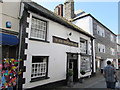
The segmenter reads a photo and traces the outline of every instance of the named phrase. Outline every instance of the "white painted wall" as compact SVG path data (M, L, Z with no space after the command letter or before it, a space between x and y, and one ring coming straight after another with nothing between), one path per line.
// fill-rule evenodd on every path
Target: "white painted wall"
M93 25L92 18L89 16L79 19L76 20L72 22L74 24L81 28L92 35L93 35Z
M90 16L86 16L86 17L78 19L72 22L74 24L81 28L85 31L92 35L93 35L93 21L91 17ZM96 65L95 60L95 40L93 40L93 55L94 63L93 61L94 65L94 72L96 72L96 70L95 63Z
M40 85L46 84L52 82L58 81L61 80L66 79L66 68L67 60L67 56L66 52L76 53L80 53L80 48L74 47L69 46L60 44L53 43L52 38L53 40L52 36L55 36L60 37L66 39L68 38L68 33L71 32L72 34L73 35L69 36L70 40L76 42L78 42L80 46L80 37L81 37L89 41L90 41L90 38L84 35L70 29L71 28L66 28L66 27L61 25L57 23L40 16L38 16L32 13L31 15L37 16L39 18L47 21L48 23L48 41L51 43L40 42L42 41L36 41L30 40L26 38L26 42L28 43L28 48L25 52L27 55L27 60L25 61L26 71L27 72L23 73L23 78L26 78L26 82L23 86L23 88L29 88L34 87ZM49 56L48 71L48 77L51 77L49 78L50 79L42 80L35 82L30 83L31 79L31 76L32 56L36 56L34 55L39 56ZM78 58L78 69L80 72L80 55ZM30 31L30 25L29 28L27 30L28 34ZM91 74L91 73L87 73L86 76L92 75ZM28 17L28 21L32 21L29 19ZM78 77L80 77L80 73L77 74L79 74Z
M93 59L94 63L93 61L94 65L94 72L96 72L96 66L95 53L95 38L93 41Z

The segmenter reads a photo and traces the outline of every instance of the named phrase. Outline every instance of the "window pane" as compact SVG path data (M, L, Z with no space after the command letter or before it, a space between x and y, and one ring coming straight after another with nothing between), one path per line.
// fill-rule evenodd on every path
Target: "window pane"
M47 57L35 56L33 56L32 59L32 69L31 78L43 77L46 76L46 72L47 68L46 70L47 66Z
M46 29L47 25L45 21L39 20L41 19L32 18L31 32L31 37L34 38L45 40L46 34Z
M81 59L81 69L79 70L90 71L90 65L91 65L90 61L90 57L86 57L82 56Z

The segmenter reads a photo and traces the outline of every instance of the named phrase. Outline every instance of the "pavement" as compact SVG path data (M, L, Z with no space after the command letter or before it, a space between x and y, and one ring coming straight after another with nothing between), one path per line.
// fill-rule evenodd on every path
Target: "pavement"
M61 90L68 89L66 90L75 89L80 90L89 89L87 88L92 89L100 89L104 90L105 89L106 90L106 85L105 80L103 76L99 71L96 75L88 78L84 78L83 81L83 83L77 82L78 83L74 83L73 87L63 86L55 88L54 90ZM120 70L117 70L118 74L119 82L120 80ZM120 90L120 89L116 89L119 90Z

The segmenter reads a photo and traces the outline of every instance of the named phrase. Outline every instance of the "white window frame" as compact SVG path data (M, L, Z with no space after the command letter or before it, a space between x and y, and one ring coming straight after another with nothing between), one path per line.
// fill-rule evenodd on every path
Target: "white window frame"
M89 72L91 69L91 63L89 55L88 57L86 56L81 56L81 65L80 70L84 70L85 72Z
M110 39L113 43L114 41L114 37L111 33L110 38Z
M105 30L101 27L98 25L97 26L97 34L103 37L105 37ZM99 33L98 34L98 32L99 32Z
M115 55L115 49L111 48L110 51L111 49L111 55Z
M29 26L29 38L40 40L45 41L47 41L48 35L48 20L47 19L40 16L29 11L30 15ZM42 20L40 21L46 22L46 27L45 38L43 39L44 38L40 38L32 36L31 37L32 24L32 19L33 17L37 19L38 20Z
M32 56L35 57L42 57L43 58L42 62L41 60L38 60L37 62L32 60L31 74L31 80L38 78L47 78L48 74L47 76L48 72L47 69L48 71L48 56ZM38 62L38 61L39 61L40 62Z
M80 38L80 47L81 53L83 53L87 54L88 52L87 53L88 49L88 44L87 46L88 42L88 41L82 38ZM81 39L84 40L85 43L81 43Z
M45 77L46 75L46 67L47 63L45 62L41 62L43 63L32 63L32 75L34 75L30 78L32 78ZM37 71L34 70L38 69L37 70ZM36 68L36 66L37 66L37 67Z
M105 53L105 45L98 43L98 52L103 53Z
M31 32L30 32L30 36L31 38L40 39L40 40L46 40L46 32L47 32L47 22L43 20L37 18L36 17L32 17L32 20L31 20L32 22L31 22ZM36 22L36 24L35 23L33 24L33 20ZM33 33L32 30L33 30ZM34 26L33 26L34 25Z

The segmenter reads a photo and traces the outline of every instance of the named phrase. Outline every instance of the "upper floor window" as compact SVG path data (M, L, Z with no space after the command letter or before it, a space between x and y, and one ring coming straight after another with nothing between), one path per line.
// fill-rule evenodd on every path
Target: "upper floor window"
M87 40L86 40L82 38L80 38L80 47L81 53L83 53L87 54Z
M47 22L43 20L42 20L32 17L31 30L31 32L30 37L33 38L42 40L46 40L47 28Z
M113 43L114 41L114 37L111 33L110 38L110 39Z
M111 48L110 51L111 49L111 55L115 55L115 49Z
M97 25L97 34L103 37L105 37L105 33L104 29Z
M105 45L98 43L98 52L105 53Z

